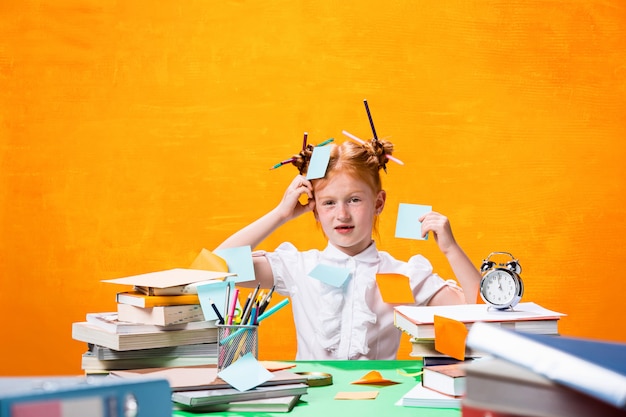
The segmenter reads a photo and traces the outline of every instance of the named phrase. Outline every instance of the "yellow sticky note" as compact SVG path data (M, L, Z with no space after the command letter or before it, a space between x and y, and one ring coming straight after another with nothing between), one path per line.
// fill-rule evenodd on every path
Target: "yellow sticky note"
M352 382L352 384L386 385L398 384L397 382L387 379L382 376L379 371L371 371L365 375L360 379Z
M294 368L297 364L277 361L259 361L260 364L264 367L271 372L288 369Z
M435 349L439 352L459 360L465 360L465 344L468 332L467 328L463 322L441 316L435 315L434 318L435 340Z
M335 395L334 399L339 400L365 400L374 399L378 396L378 391L361 391L359 392L339 392Z
M191 265L190 269L206 270L211 271L227 272L229 271L227 263L224 259L216 255L210 251L206 249L202 249Z
M409 279L406 275L390 273L388 274L377 274L376 276L378 287L384 302L392 304L412 304L416 302L409 283Z

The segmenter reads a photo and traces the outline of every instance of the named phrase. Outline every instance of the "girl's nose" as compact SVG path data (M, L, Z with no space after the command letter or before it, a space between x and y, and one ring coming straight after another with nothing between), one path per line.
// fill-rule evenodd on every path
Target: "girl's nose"
M342 220L346 220L350 218L350 215L348 207L346 204L339 204L337 214L338 219Z

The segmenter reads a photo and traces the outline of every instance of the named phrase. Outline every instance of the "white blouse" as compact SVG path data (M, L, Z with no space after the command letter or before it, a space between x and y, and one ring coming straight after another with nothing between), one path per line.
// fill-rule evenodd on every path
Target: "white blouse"
M394 304L384 303L376 283L376 273L395 273L407 276L417 305L425 305L436 292L446 285L454 285L434 274L430 262L421 255L414 256L407 262L396 260L386 252L378 251L374 242L368 248L356 256L348 256L329 243L324 251L312 250L301 252L291 243L283 243L273 252L258 251L255 255L265 255L272 268L277 293L290 297L297 336L297 360L370 359L395 359L400 341L401 331L394 326ZM319 264L347 269L352 273L340 288L328 284L307 275Z

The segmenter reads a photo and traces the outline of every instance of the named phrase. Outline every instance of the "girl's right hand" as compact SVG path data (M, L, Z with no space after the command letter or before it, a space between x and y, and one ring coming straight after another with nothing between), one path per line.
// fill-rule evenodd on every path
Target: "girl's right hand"
M301 175L297 175L292 181L286 190L281 201L276 209L285 220L290 220L295 218L314 209L315 203L313 196L313 190L311 182ZM303 204L300 202L300 198L303 194L307 196L308 200L307 204Z

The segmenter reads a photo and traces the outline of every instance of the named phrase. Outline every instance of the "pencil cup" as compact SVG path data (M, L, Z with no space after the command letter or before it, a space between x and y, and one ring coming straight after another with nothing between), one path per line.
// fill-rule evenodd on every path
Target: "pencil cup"
M249 353L253 355L255 359L258 358L258 326L249 325L218 325L218 362L217 367L219 371L223 370L240 358Z

